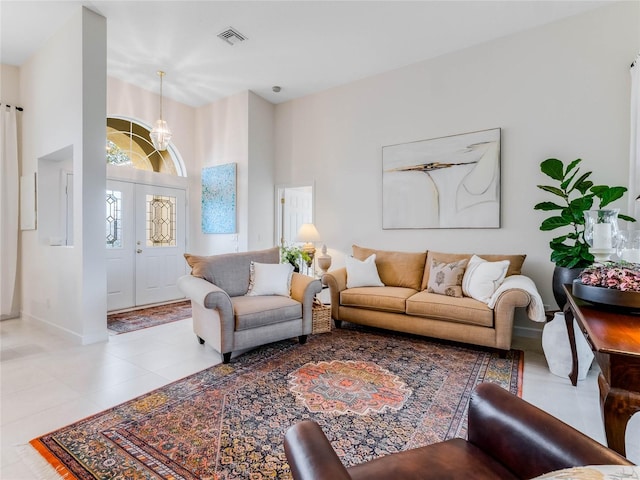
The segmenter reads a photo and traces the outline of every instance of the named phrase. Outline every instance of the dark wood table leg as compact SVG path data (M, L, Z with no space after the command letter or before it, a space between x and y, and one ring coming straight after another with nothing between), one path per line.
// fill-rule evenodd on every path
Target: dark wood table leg
M577 386L578 372L578 359L574 326L574 316L569 304L567 302L563 310L571 350L572 360L572 369L569 375L569 378L573 386Z
M626 427L629 420L635 413L640 412L640 394L621 389L611 388L601 373L598 379L602 411L603 415L607 443L609 447L625 457L625 439Z

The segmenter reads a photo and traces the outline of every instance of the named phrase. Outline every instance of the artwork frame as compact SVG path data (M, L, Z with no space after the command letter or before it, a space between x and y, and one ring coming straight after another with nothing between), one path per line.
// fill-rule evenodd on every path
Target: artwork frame
M202 168L202 192L201 215L202 232L206 234L233 234L237 233L236 193L237 163L229 163Z
M382 229L501 228L501 128L485 130L387 146L382 146Z

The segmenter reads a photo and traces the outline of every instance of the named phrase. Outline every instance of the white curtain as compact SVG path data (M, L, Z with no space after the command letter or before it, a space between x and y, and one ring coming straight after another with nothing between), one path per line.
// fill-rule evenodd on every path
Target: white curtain
M18 163L17 113L15 108L0 104L0 259L0 318L10 318L18 315L17 308L14 304L18 255L18 244L19 186Z
M629 214L640 221L640 201L635 200L640 194L640 55L638 55L632 65L630 70L631 74L631 93L630 144L629 192ZM640 228L636 223L635 229Z

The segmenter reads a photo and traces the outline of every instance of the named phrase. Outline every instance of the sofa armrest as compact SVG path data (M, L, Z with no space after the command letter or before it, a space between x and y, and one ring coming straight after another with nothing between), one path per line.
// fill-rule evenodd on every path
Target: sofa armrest
M345 267L325 273L322 278L322 282L329 287L330 291L331 307L331 317L336 320L340 320L339 314L340 298L340 292L347 288L347 272Z
M286 458L291 468L292 475L294 480L316 480L320 479L343 480L350 480L350 476L332 447L330 443L317 423L307 420L299 423L289 428L285 435L284 445Z
M229 295L223 290L217 286L201 278L190 275L184 275L178 279L177 286L192 302L195 302L205 308L219 310L221 318L233 320L233 306Z
M494 384L484 383L477 386L471 397L468 418L468 433L469 441L512 471L520 478L530 478L555 470L576 466L607 464L632 465L627 459L571 427L565 423Z
M528 306L531 300L529 294L524 290L515 288L506 290L500 294L494 306L494 326L496 333L496 348L503 350L510 350L511 344L513 333L513 327L515 312L516 308Z

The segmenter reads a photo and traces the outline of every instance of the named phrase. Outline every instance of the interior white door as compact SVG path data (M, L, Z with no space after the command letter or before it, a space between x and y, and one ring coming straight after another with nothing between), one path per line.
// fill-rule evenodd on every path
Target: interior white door
M280 198L281 210L278 220L279 220L278 231L281 232L281 241L288 245L294 244L299 229L303 223L312 223L313 201L313 188L310 186L302 186L300 187L290 187L282 188L279 194Z
M126 182L108 181L106 195L106 258L107 280L107 307L109 311L135 307L135 290L134 286L135 272L135 236L134 223L135 219L134 200L135 184Z
M172 188L136 184L135 198L137 214L135 224L136 235L135 256L135 291L136 305L143 305L168 301L185 297L177 288L177 279L186 272L186 263L183 256L185 249L185 218L186 212L185 191Z

